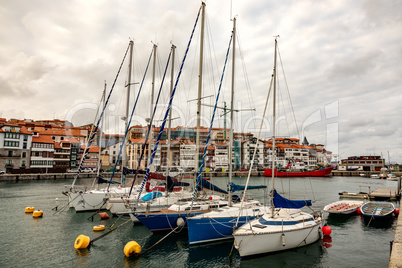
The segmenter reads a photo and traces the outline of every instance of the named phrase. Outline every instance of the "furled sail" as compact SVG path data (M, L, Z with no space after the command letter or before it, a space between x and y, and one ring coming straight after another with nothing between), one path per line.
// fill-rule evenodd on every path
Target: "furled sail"
M201 178L197 183L198 183L198 191L203 190L201 189L205 188L209 190L218 192L226 194L229 194L226 191L212 184L204 179Z
M231 182L228 187L228 191L234 192L237 191L244 191L246 187L246 186L241 185L237 185L232 182ZM264 185L258 185L256 186L247 186L247 190L252 189L257 189L268 188Z
M274 194L273 199L274 206L278 208L292 208L297 209L301 208L305 206L311 206L312 204L311 200L290 200L283 197L280 194L279 195L275 189L273 191Z

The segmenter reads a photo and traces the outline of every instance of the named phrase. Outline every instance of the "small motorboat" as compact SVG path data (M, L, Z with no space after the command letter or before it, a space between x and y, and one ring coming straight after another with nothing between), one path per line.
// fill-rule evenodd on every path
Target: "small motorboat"
M363 204L360 208L363 216L375 218L385 218L390 217L392 216L395 209L395 207L393 203L387 202L379 202L371 201Z
M356 213L358 208L363 204L363 201L349 200L344 200L340 201L337 201L332 203L325 206L323 210L326 212L333 214L343 214L348 215Z
M387 180L392 181L397 181L398 179L399 178L395 176L395 174L390 173L388 174L387 175Z

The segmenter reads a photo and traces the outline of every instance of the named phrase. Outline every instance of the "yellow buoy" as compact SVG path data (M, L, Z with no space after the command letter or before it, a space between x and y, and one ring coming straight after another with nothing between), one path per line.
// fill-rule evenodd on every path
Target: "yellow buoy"
M93 231L101 231L105 230L105 225L97 225L93 227Z
M33 213L35 208L33 207L26 207L25 209L25 213Z
M43 215L43 211L38 210L33 212L33 217L36 218L44 216Z
M134 241L131 241L127 243L124 248L124 253L126 257L137 256L141 253L141 247L138 243Z
M88 247L90 243L90 238L87 236L83 235L79 235L75 241L74 245L75 249L83 249Z

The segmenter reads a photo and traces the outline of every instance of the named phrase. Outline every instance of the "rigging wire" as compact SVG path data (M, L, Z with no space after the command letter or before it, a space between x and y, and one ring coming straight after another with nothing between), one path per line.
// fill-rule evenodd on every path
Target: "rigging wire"
M150 166L152 165L153 159L155 156L156 151L158 147L160 139L162 135L166 121L167 118L172 105L173 100L177 87L177 85L180 79L184 65L186 58L196 27L203 5L202 5L199 10L197 16L193 29L191 33L190 39L187 46L182 62L180 66L179 73L178 73L174 87L172 91L168 106L161 126L159 132L150 161L150 162L147 169L139 191L138 198L139 198L142 191L148 178L150 170Z
M93 141L95 136L97 133L99 128L100 122L103 116L108 103L109 103L110 97L112 93L118 77L130 47L130 43L127 48L122 61L119 68L114 81L111 88L108 96L105 102L100 116L96 124L95 129L93 133L88 141L86 148L80 162L80 164L76 174L75 174L73 182L71 186L71 190L73 188L76 181L81 171L90 147Z
M120 148L117 160L113 169L110 180L109 179L108 190L109 190L114 174L117 168L117 165L121 156L122 150L125 143L125 141L127 137L129 126L131 123L132 118L138 101L140 95L144 80L146 76L150 61L152 56L152 52L151 52L147 66L146 70L143 77L139 91L138 91L136 100L132 110L129 122L127 125L127 129L126 129L124 137L122 142L122 146ZM134 180L133 183L134 185Z

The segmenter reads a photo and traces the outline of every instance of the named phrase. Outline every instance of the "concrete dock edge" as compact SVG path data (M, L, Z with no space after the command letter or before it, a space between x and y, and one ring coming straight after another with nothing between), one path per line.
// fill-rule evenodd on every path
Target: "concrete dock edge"
M389 264L389 268L393 268L402 267L402 217L400 213L398 216L397 223L395 231L395 235L392 247L392 249ZM402 202L400 205L400 212L402 209Z

